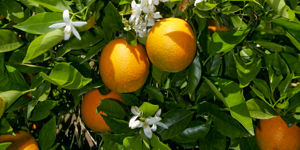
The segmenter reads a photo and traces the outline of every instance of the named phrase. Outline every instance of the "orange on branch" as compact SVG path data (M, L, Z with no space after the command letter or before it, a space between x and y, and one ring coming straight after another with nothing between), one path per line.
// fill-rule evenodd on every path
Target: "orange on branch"
M298 126L294 125L290 127L288 127L284 120L279 116L277 116L277 117L269 119L264 119L260 120L257 126L255 131L256 133L256 137L257 143L260 149L263 150L300 150L300 129Z
M105 85L111 90L120 93L134 92L142 87L146 81L149 73L149 62L144 48L140 43L136 46L129 45L124 38L118 38L109 42L105 47L102 52L100 57L99 64L100 75Z
M109 126L106 123L101 115L101 114L106 115L105 113L101 112L98 115L96 112L97 108L100 104L100 100L108 99L115 100L122 103L123 102L122 98L120 94L113 91L110 91L107 95L103 95L97 90L99 89L96 89L84 95L83 100L81 106L81 115L83 120L86 125L86 126L95 131L100 132L109 132L110 130Z
M185 20L177 18L165 18L156 23L151 29L148 35L146 43L146 48L148 56L153 65L160 69L164 71L172 72L176 72L181 71L187 68L193 60L196 53L196 38L192 29L188 23Z
M8 142L12 142L12 144L5 150L39 150L36 140L27 132L23 131L17 131L16 133L15 131L15 136L11 135L0 135L0 143Z

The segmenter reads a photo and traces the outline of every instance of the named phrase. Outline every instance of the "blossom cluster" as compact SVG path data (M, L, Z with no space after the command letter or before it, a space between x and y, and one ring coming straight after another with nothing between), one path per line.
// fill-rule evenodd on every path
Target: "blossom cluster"
M160 1L162 2L166 2L169 0L139 0L140 3L138 5L135 0L133 0L131 3L131 13L132 13L128 21L124 18L123 17L123 22L125 25L124 30L128 31L132 29L134 29L136 33L139 37L144 37L148 35L149 29L146 28L152 26L156 23L154 22L163 16L160 15L160 12L156 12L155 13L156 9L155 5L158 5Z
M160 117L161 111L161 109L158 110L154 116L155 117L149 116L151 117L143 117L143 112L140 110L139 110L137 106L132 106L131 111L134 115L130 120L129 125L130 128L133 129L137 128L141 128L143 127L144 134L150 139L152 138L152 131L156 131L157 129L157 125L162 127L163 128L168 129L168 125L167 127L164 123L160 122L163 119Z

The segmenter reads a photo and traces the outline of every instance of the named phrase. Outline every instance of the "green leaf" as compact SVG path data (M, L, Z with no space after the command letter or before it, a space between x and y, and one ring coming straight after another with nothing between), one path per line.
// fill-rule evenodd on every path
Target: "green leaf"
M123 119L124 118L126 114L123 108L117 101L109 99L105 99L100 101L100 105L97 108L97 114L102 111L103 112L109 116L115 117L121 119Z
M163 103L164 101L164 97L160 90L152 86L148 85L146 87L146 91L148 94L150 98L150 99L159 101L159 102Z
M296 21L291 21L284 19L280 18L282 19L276 19L272 20L272 23L282 26L283 28L287 30L287 34L291 36L287 36L291 39L291 41L294 43L291 38L295 38L299 43L300 39L300 23Z
M4 150L12 144L12 142L3 142L5 143L0 143L0 149L3 150Z
M56 101L51 100L47 100L45 101L39 102L35 107L32 112L32 116L28 119L32 121L37 121L41 120L45 118L50 115L51 110L59 103Z
M9 108L19 97L26 93L30 91L33 91L31 90L23 91L9 90L11 91L0 92L0 99L1 97L3 101L4 99L5 105L5 110Z
M231 50L238 44L243 41L244 38L248 35L249 29L240 29L242 30L234 31L225 31L227 32L222 31L218 31L214 33L212 37L212 41L210 42L209 51L210 54L213 55L216 53L225 53Z
M278 87L278 89L280 93L280 95L282 95L287 92L291 83L293 78L294 78L294 75L292 74L288 74L284 80L282 81Z
M2 14L7 18L11 20L15 23L19 23L23 21L24 17L24 13L22 7L19 3L14 0L5 0L0 2L0 14Z
M14 50L18 48L23 45L23 43L17 36L13 31L5 29L0 29L0 53L3 52L13 51Z
M250 83L257 75L259 73L262 66L261 65L261 59L257 57L254 57L252 61L250 62L245 63L241 58L242 57L233 54L233 52L230 53L232 53L234 57L238 75L238 79L240 83L239 84L240 87L243 88L249 85Z
M250 114L252 118L261 119L269 119L278 116L277 112L269 104L262 100L254 98L252 98L246 102L247 104L248 109Z
M142 139L140 135L138 134L132 137L126 137L123 141L123 145L125 146L126 150L141 150L143 147Z
M221 92L224 93L224 97L221 93L214 90L215 93L219 93L220 98L224 98L222 100L229 109L232 116L234 118L244 126L248 132L252 135L254 135L254 129L251 117L249 112L247 108L246 102L243 93L243 91L236 82L230 80L219 78L210 78L214 83L216 85L220 87L221 88Z
M159 131L158 132L163 140L165 140L170 139L183 132L192 120L194 112L190 111L191 110L179 109L174 109L162 115L163 120L161 122L168 126L168 129L163 129Z
M134 33L130 31L128 31L124 32L124 34L126 36L124 36L126 40L127 43L133 46L137 46L137 39Z
M254 85L258 88L258 91L254 91L255 88L251 86L250 86L252 89L257 95L258 96L262 99L266 98L271 99L274 97L272 95L269 87L265 81L261 79L255 78L253 81ZM258 93L262 93L264 95L262 95Z
M106 18L107 19L109 20L109 24L113 30L114 31L119 31L123 30L123 27L122 18L115 6L110 2L109 2L104 9L104 11Z
M248 134L248 132L234 119L229 115L225 113L221 112L220 112L218 113L217 113L212 116L213 120L213 123L216 130L222 134L229 137L234 138L245 136L249 135Z
M56 1L50 0L30 0L30 1L40 4L40 5L45 7L52 11L57 12L63 12L65 10L71 10L71 9L68 4L65 0L54 0Z
M194 93L196 88L200 81L202 73L201 66L200 62L199 57L200 56L196 55L193 61L188 70L188 88L190 96Z
M226 137L221 134L213 128L208 134L205 138L201 139L200 138L199 144L199 148L205 150L225 150L226 148Z
M10 125L6 118L5 117L1 117L3 118L0 118L0 133L6 133L14 131L13 130L13 129Z
M159 107L158 105L154 105L150 103L146 102L144 102L139 108L139 110L143 111L143 116L146 117L152 116L158 111Z
M28 33L37 34L42 34L55 30L54 28L49 28L49 26L56 23L60 23L64 22L63 18L62 17L62 13L46 12L42 13L40 13L33 16L29 18L23 22L13 26L16 28L22 30Z
M5 102L0 96L0 118L1 118L4 112L5 108Z
M103 146L101 147L105 149L103 150L124 150L125 148L123 144L123 140L129 135L127 134L102 134L101 136L104 142Z
M56 137L56 120L55 116L53 117L45 124L43 126L39 134L38 139L39 146L40 146L42 150L46 150L52 148L50 147L54 144Z
M27 54L26 55L23 61L23 63L25 63L41 55L49 50L50 50L63 39L63 31L59 29L56 29L56 30L46 33L34 39L30 44L28 48Z
M46 81L46 82L43 83L39 85L35 91L31 92L31 94L36 100L41 101L45 101L48 97L51 90L51 83Z
M11 112L19 110L23 107L27 105L31 100L31 99L26 98L23 96L19 98L5 111L7 112Z
M190 124L183 132L176 136L171 139L172 140L176 142L183 143L187 143L191 142L196 141L201 138L203 138L207 135L210 130L212 122L211 120L210 120L206 122L205 123L201 121L195 120L196 121L192 121Z
M215 3L203 2L199 2L201 3L197 3L196 6L199 10L203 11L207 11L211 10L217 6L218 4L219 3Z
M125 94L123 93L121 94L124 104L128 106L135 106L139 105L139 98L136 96L132 94Z
M137 130L132 130L134 129L129 128L129 122L122 120L112 117L102 115L103 118L106 123L110 128L112 132L116 134L129 133L136 133Z
M103 49L107 44L108 42L105 40L102 41L96 45L92 47L91 48L86 55L82 62L80 62L81 64L84 63L89 60L93 57L99 52L103 50Z
M273 10L283 17L284 17L290 20L294 20L295 16L294 12L290 9L291 8L287 6L284 0L266 0L266 1L273 9Z
M257 144L257 142L255 136L250 136L252 137L243 138L239 140L240 148L242 150L258 150L259 148Z
M159 140L159 137L154 134L152 134L152 137L150 141L152 148L153 146L152 150L171 150L168 146Z
M60 87L60 88L71 89L69 90L79 89L83 87L93 80L92 79L83 77L73 66L67 63L59 63L55 65L52 71L49 76L42 72L40 74L44 79L51 83Z
M161 70L153 65L152 66L152 76L155 80L157 82L161 85L162 85L170 74L170 72L168 72Z
M275 70L276 75L280 76L281 75L285 75L290 74L290 72L289 68L286 63L282 58L278 52L276 50L274 58L272 65L273 65L273 69Z

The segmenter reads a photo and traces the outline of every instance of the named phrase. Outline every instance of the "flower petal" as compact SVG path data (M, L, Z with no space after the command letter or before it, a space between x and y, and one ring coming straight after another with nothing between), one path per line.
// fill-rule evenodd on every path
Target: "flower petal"
M71 33L64 33L64 40L68 40L70 37Z
M152 138L152 131L149 125L145 125L144 127L143 125L143 130L145 135L150 139Z
M147 124L150 125L151 125L160 121L162 119L159 117L150 117L146 119Z
M160 109L156 112L155 116L160 116L161 114L161 109Z
M141 112L138 108L137 106L132 106L131 109L131 111L134 115L139 116L140 116Z
M139 116L134 116L130 119L129 124L129 126L130 128Z
M160 122L155 123L159 126L160 126L165 129L168 129L168 125L167 127L164 123Z
M71 28L72 26L72 31L76 38L80 40L81 40L80 34L78 32L72 24Z
M143 126L140 126L144 123L138 120L136 121L135 121L132 123L130 128L133 129L140 127L139 128Z
M79 27L87 24L87 22L79 21L74 21L76 22L72 22L72 26L73 25L77 27Z
M155 124L153 124L151 128L152 131L156 131L157 129L157 125Z
M63 19L66 23L70 23L71 22L70 19L69 14L69 10L64 10L63 15Z
M65 24L67 23L56 23L51 25L50 24L49 28L61 28L67 25Z

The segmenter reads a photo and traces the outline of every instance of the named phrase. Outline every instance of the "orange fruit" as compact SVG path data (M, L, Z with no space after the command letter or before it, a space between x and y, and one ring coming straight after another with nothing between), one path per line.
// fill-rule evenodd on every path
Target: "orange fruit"
M19 131L15 132L15 134L17 136L9 135L0 135L0 143L8 142L12 142L12 144L5 150L39 150L38 146L35 139L27 132L23 131Z
M93 130L99 132L107 132L111 131L109 127L106 123L101 115L101 114L106 115L105 113L101 112L98 115L96 112L97 107L100 105L100 100L108 99L115 100L122 103L123 101L121 95L115 92L111 91L106 95L102 95L98 90L99 89L94 89L96 90L91 91L84 95L83 100L81 106L81 112L82 118L87 127L88 127Z
M260 149L263 150L300 150L300 129L298 126L294 125L290 127L288 127L284 120L279 116L277 116L277 117L269 119L264 119L260 120L257 126L255 131L256 133L256 137L257 143Z
M209 31L210 31L210 35L213 35L214 32L219 31L229 31L229 28L226 27L219 23L218 22L218 21L211 18L209 19L207 19L207 23Z
M124 38L118 38L111 41L106 45L101 54L99 62L99 68L101 77L104 83L109 89L119 93L133 92L139 89L143 86L147 79L149 72L149 61L146 53L144 48L140 43L136 46L129 45Z
M2 20L6 17L4 15L0 15L0 20Z
M196 39L193 31L189 24L184 20L177 18L165 18L155 23L149 32L146 42L146 48L148 56L153 65L160 69L164 71L172 72L176 72L181 71L188 67L193 60L196 52Z

